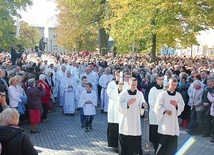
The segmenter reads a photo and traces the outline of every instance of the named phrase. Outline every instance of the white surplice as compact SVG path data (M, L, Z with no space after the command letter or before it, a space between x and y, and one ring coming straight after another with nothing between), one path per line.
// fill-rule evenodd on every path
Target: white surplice
M63 97L62 102L64 114L73 114L75 111L75 92L77 85L76 81L72 77L68 78L66 77L62 79L61 84L61 89L63 92ZM74 88L68 88L68 87L70 85Z
M113 75L109 74L110 75L104 74L100 77L99 81L99 85L102 87L101 92L101 109L105 112L109 111L108 110L108 104L109 98L107 94L107 85L108 87L107 83L111 82L114 77Z

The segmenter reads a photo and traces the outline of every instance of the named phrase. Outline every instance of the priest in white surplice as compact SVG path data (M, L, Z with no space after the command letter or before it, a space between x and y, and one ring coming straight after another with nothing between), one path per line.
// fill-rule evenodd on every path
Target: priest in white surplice
M179 131L178 117L182 112L184 109L185 104L182 97L180 93L175 91L176 88L178 83L176 79L172 77L169 81L169 87L167 91L162 92L158 95L157 100L155 104L154 110L156 114L159 121L158 126L158 132L160 135L159 140L159 144L156 153L158 155L173 155L176 153L177 147L178 137L180 130Z
M59 74L57 66L54 66L54 69L52 73L53 73L53 77L52 78L54 83L53 94L55 101L57 100L59 88L59 83L60 83L59 79L58 75L59 77L58 73Z
M101 92L101 112L107 112L108 110L108 102L109 98L107 94L107 87L109 82L111 82L114 77L111 73L110 75L111 70L108 66L105 70L105 74L102 75L99 80L99 85L102 87Z
M129 88L125 86L123 80L120 80L120 72L119 70L115 72L115 76L116 80L111 81L108 85L107 89L107 93L109 97L108 110L108 125L107 132L108 146L110 147L114 147L115 149L115 151L117 151L118 145L119 124L119 113L118 109L119 103L119 95L123 90L127 90Z
M61 69L58 74L59 87L60 95L60 105L61 107L63 103L62 102L64 90L62 89L60 88L62 88L61 85L61 84L63 80L66 76L66 66L62 65L61 68Z
M120 155L132 155L137 154L142 155L141 141L141 134L142 136L141 127L141 117L140 113L143 108L147 107L147 105L143 96L142 92L140 92L137 88L137 81L134 77L129 80L129 85L130 89L121 92L119 99L119 107L118 109L121 114L119 118L119 127L118 150Z
M91 83L93 86L95 82L95 78L90 72L90 68L88 67L86 68L84 73L80 75L80 78L81 80L82 76L86 76L87 78L87 82Z
M63 96L62 100L63 110L64 114L69 114L73 115L75 111L75 92L77 85L77 84L74 78L72 78L71 73L71 71L67 71L66 73L66 77L62 79L61 85L61 89L63 92Z

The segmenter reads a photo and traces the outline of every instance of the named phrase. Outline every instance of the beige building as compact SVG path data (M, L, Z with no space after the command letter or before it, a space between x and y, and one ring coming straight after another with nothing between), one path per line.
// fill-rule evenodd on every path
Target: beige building
M57 37L56 28L54 27L38 27L39 33L42 39L43 36L44 38L44 42L46 42L47 43L45 49L45 51L52 52L65 53L66 51L66 49L62 47L59 46L56 39Z
M191 56L195 57L196 56L205 56L214 57L214 29L208 29L210 30L203 31L202 30L198 36L197 35L197 40L199 44L200 45L194 45L191 47L184 49L180 48L182 49L176 49L176 54L181 56L182 55Z

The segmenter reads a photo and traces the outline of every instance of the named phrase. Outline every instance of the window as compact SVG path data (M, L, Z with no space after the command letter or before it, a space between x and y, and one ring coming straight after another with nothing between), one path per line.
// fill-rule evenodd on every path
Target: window
M53 45L53 51L57 51L57 45Z
M55 34L53 34L53 38L57 38L57 35Z
M211 50L210 53L210 55L214 55L214 50Z

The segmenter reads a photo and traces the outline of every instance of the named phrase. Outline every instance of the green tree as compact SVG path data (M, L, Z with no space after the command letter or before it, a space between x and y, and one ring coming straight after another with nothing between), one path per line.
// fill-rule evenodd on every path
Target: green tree
M0 3L0 47L3 49L7 49L13 44L17 43L17 38L15 38L16 30L15 24L14 26L15 20L12 18L18 15L17 10L25 9L23 10L25 10L28 5L32 5L32 0L1 0Z
M29 24L23 21L21 21L20 24L20 33L19 44L20 44L26 49L34 50L35 45L38 45L38 41L40 38L38 28L27 25Z
M176 47L178 44L184 47L187 47L193 44L197 44L196 37L195 37L198 33L200 31L213 26L214 24L213 18L214 14L214 0L202 0L198 1L192 0L184 0L180 1L170 0L125 0L121 1L119 0L109 1L110 13L110 18L105 22L109 27L109 34L114 38L117 48L118 52L129 52L130 50L129 46L134 41L139 44L143 42L145 51L151 50L151 61L154 62L155 60L155 56L157 51L163 44L167 44L169 46Z
M78 50L87 50L94 51L96 48L98 46L103 55L104 54L107 53L107 46L108 36L105 29L103 27L104 20L105 14L105 5L106 1L104 0L86 0L88 1L82 0L56 0L60 12L58 16L58 26L57 30L58 34L58 40L60 44L70 50L74 48L72 47L77 47Z

